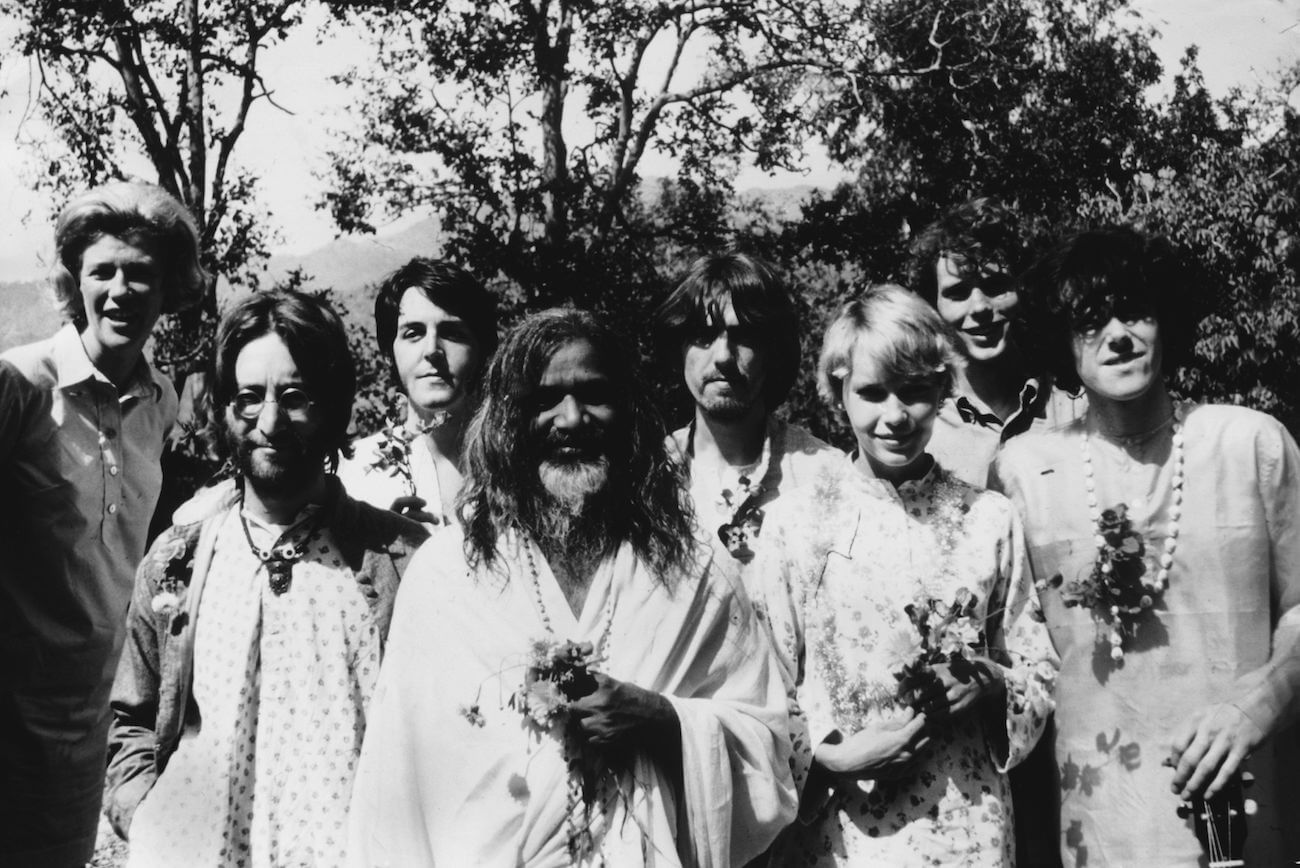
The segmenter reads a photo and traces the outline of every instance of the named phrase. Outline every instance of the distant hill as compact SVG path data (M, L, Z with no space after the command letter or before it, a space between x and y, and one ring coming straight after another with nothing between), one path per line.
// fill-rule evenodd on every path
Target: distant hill
M331 289L354 321L369 329L373 294L366 291L415 255L438 257L442 251L442 236L438 219L428 216L399 229L370 236L344 236L307 253L272 255L261 276L264 288L284 279L293 269L300 269L309 279L308 288ZM60 324L44 281L23 282L0 283L0 350L50 335ZM759 202L787 220L797 218L801 205L816 188L811 185L776 188L751 188L738 193L739 202ZM656 195L655 181L646 181L642 193L650 198ZM223 303L230 297L228 285L221 283L218 296Z
M7 349L47 337L57 330L62 321L53 305L53 296L48 284L43 280L0 283L0 353Z

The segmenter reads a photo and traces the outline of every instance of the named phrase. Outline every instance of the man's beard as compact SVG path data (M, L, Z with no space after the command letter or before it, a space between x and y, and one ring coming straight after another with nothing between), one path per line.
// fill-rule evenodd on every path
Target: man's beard
M738 376L732 380L724 380L733 386L729 394L711 393L707 388L699 394L698 406L705 416L718 421L729 422L740 420L749 414L759 399L749 380Z
M251 433L241 436L226 427L224 433L226 444L242 477L261 494L276 496L292 495L310 488L324 470L325 449L320 444L304 440L290 430L283 430L272 440L268 441L258 435L258 439L254 440ZM272 445L276 451L274 458L256 454L258 447Z
M534 503L532 532L548 556L574 561L593 562L613 548L619 541L611 519L616 508L611 503L610 458L595 448L584 449L585 455L560 455L555 447L566 442L563 438L550 438L538 466L539 491Z
M730 422L740 420L749 414L754 402L746 402L738 398L728 397L709 397L699 404L705 416L723 422Z

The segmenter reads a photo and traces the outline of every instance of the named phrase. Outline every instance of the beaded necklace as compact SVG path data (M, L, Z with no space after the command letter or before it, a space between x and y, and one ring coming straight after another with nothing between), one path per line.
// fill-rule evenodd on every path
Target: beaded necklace
M1156 560L1157 568L1154 582L1141 581L1145 570L1142 557L1146 544L1127 517L1127 505L1122 503L1103 511L1098 501L1096 474L1092 458L1089 435L1086 423L1079 443L1096 554L1090 577L1062 587L1062 598L1067 606L1084 605L1092 609L1094 619L1100 627L1097 639L1099 651L1110 645L1110 659L1119 665L1123 659L1124 634L1135 632L1140 619L1146 616L1167 589L1180 529L1181 507L1185 482L1185 460L1182 421L1175 410L1172 416L1172 470L1169 518L1162 552ZM1036 584L1040 592L1050 586L1061 587L1062 577L1058 574ZM1168 423L1142 435L1149 436Z
M1157 580L1162 590L1168 588L1170 572L1180 530L1181 505L1183 497L1185 460L1182 424L1175 411L1173 419L1172 448L1174 466L1171 482L1171 501L1164 550L1158 560L1159 566ZM1099 550L1106 548L1106 541L1102 532L1102 514L1096 494L1095 473L1091 453L1089 435L1085 426L1080 445L1090 513L1094 531L1094 539ZM1101 571L1110 573L1109 564L1104 564Z
M576 745L571 745L571 735L566 733L561 739L562 756L569 771L566 796L566 824L568 828L568 851L574 865L596 856L601 867L605 864L591 830L593 823L593 805L597 813L603 813L607 773L602 775ZM546 633L553 636L555 631L542 594L539 574L532 550L532 540L525 535L521 541L528 564L534 598ZM602 615L604 624L593 647L593 657L601 659L602 648L607 654L614 615L615 595L611 592Z

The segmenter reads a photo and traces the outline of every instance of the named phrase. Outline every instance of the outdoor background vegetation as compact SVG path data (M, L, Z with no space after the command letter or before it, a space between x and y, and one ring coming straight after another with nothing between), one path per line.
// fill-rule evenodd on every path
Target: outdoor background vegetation
M607 313L650 355L649 312L693 256L735 243L782 265L800 291L807 365L786 413L843 445L845 433L814 397L812 369L821 327L840 302L873 281L904 280L908 239L944 208L979 194L1011 203L1035 247L1073 228L1123 220L1172 237L1198 268L1187 297L1208 310L1194 358L1174 385L1186 397L1245 404L1275 414L1294 430L1300 420L1300 333L1297 329L1299 118L1289 99L1300 83L1300 70L1281 70L1268 84L1213 99L1189 49L1170 90L1154 97L1162 72L1149 28L1129 14L1126 0L450 0L311 2L307 0L0 0L0 14L20 23L6 55L28 57L36 74L31 109L50 133L29 141L43 168L32 179L55 203L147 160L149 176L188 203L202 228L205 258L227 296L277 283L326 293L348 317L362 371L357 423L363 434L394 409L368 319L376 272L361 291L340 291L301 267L265 279L274 225L255 178L238 160L243 133L275 107L275 82L264 77L264 54L299 28L366 34L372 56L330 84L351 94L350 122L334 137L322 201L341 233L364 233L399 215L428 211L435 227L424 253L458 260L500 292L507 321L540 307L574 303ZM200 310L164 320L152 351L179 385L206 366L220 295L214 284ZM783 196L739 195L735 181L742 167L791 168L814 146L845 173L842 184ZM654 369L674 423L687 412L670 359ZM646 151L657 148L677 159L673 177L643 177ZM173 464L173 476L198 477L203 469ZM180 452L201 457L202 444L190 440Z

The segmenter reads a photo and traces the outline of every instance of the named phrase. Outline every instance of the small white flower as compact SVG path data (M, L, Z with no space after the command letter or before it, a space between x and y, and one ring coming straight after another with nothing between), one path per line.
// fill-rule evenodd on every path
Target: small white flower
M179 597L175 594L169 591L163 591L156 595L151 602L151 609L155 614L176 611L179 606Z

